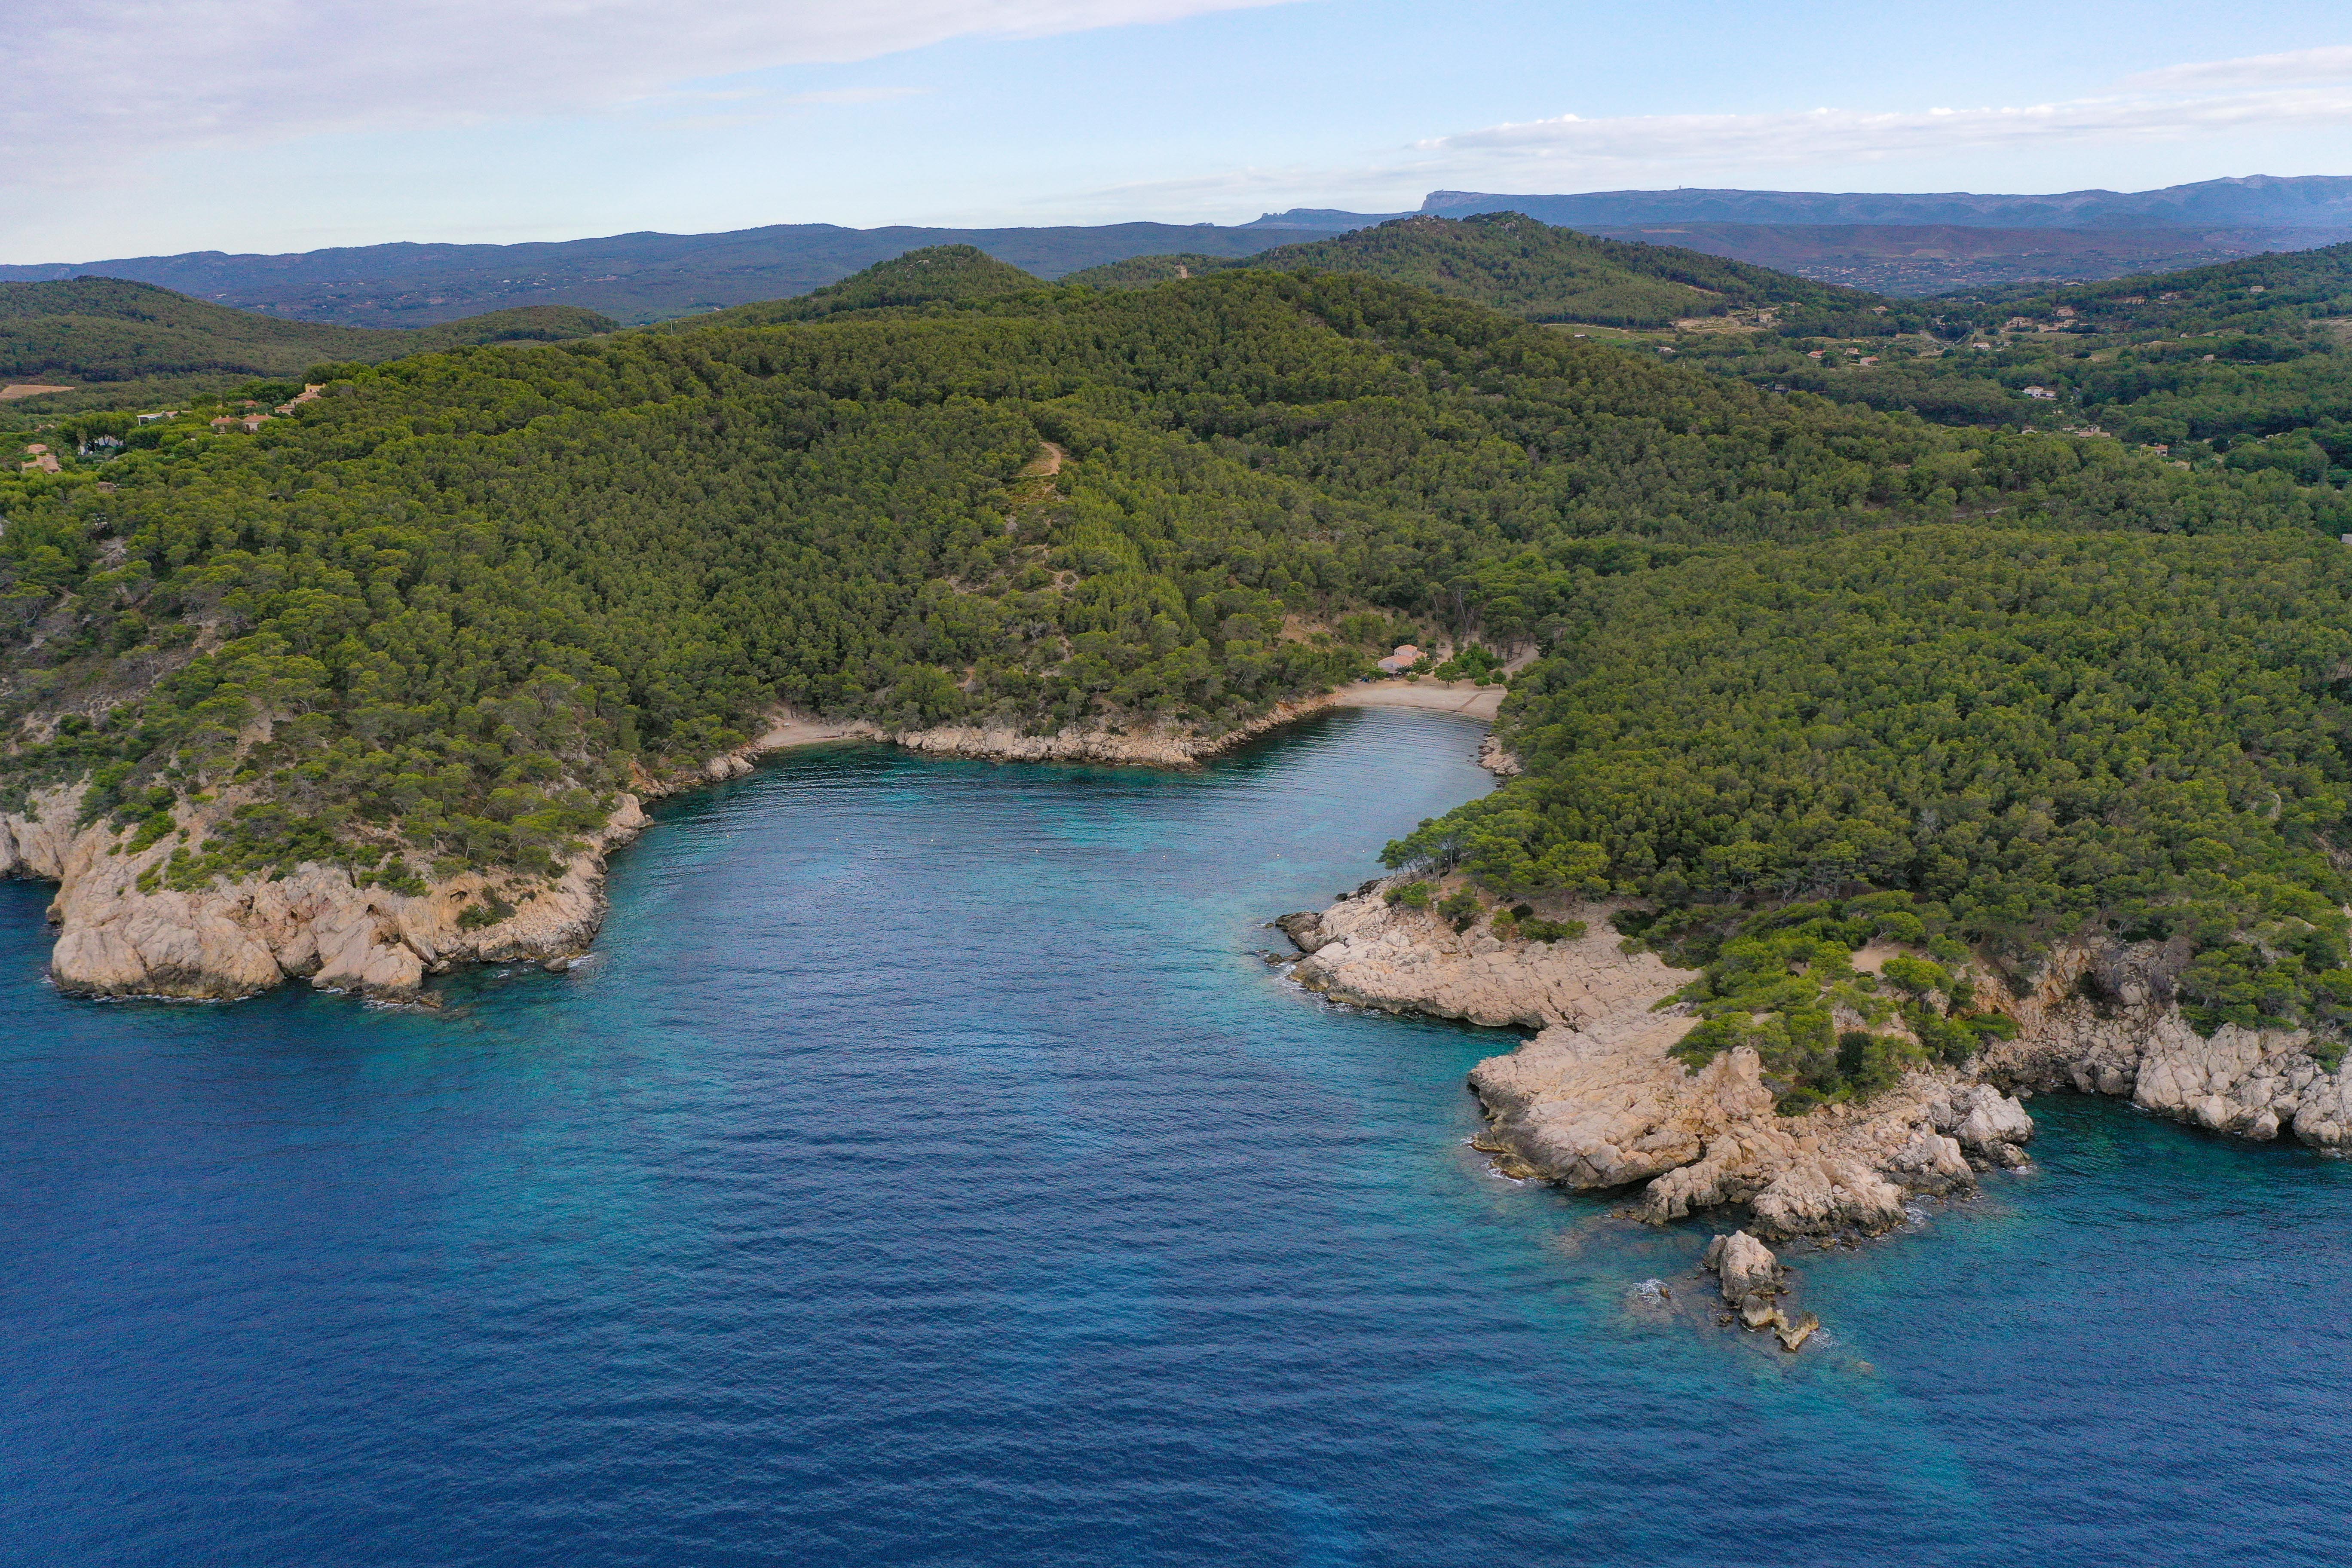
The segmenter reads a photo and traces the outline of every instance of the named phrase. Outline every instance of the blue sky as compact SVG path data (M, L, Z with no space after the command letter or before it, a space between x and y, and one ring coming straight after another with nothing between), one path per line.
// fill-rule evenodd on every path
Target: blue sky
M2338 4L1833 4L1777 8L1679 0L1644 5L1366 0L702 0L691 10L619 0L85 0L21 20L0 132L0 261L54 261L184 249L280 250L394 240L552 239L643 228L700 232L777 222L1006 224L1243 220L1295 204L1399 211L1436 187L1520 193L1694 185L1864 190L2137 189L2236 174L2352 174L2352 15Z

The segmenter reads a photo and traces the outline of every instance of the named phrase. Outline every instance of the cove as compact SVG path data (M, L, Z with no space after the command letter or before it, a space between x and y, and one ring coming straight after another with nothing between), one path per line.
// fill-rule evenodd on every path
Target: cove
M1360 881L1382 841L1485 789L1475 727L1437 713L1327 714L1198 773L957 763L860 745L806 752L678 803L614 864L612 920L584 968L463 977L434 1015L287 992L229 1006L71 1003L44 984L46 888L0 885L0 1161L8 1224L0 1386L0 1560L50 1564L1452 1563L2316 1563L2340 1561L2352 1405L2344 1396L2352 1171L2304 1151L2227 1143L2102 1102L2037 1099L2037 1167L1865 1250L1791 1257L1825 1336L1790 1358L1642 1296L1654 1277L1687 1300L1707 1223L1654 1231L1613 1217L1610 1200L1497 1181L1464 1142L1477 1122L1462 1075L1510 1036L1329 1007L1260 962L1264 920Z

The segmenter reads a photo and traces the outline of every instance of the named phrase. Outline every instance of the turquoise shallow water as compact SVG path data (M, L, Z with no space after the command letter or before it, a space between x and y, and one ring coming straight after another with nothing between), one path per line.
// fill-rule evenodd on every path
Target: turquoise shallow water
M1712 1325L1689 1275L1707 1226L1652 1231L1612 1218L1608 1201L1496 1181L1462 1143L1477 1121L1461 1076L1507 1037L1328 1007L1259 963L1260 921L1360 880L1383 838L1483 790L1472 729L1436 714L1336 714L1197 774L946 763L861 746L803 753L674 807L615 867L614 915L590 966L460 979L440 1016L289 993L233 1006L75 1004L46 989L42 888L0 885L0 1169L7 1217L0 1310L0 1562L47 1564L1451 1563L2320 1563L2345 1560L2352 1170L2294 1150L2235 1146L2090 1101L2041 1099L2040 1165L1877 1247L1795 1259L1828 1334L1793 1359ZM1656 1276L1694 1309L1648 1307L1633 1288Z

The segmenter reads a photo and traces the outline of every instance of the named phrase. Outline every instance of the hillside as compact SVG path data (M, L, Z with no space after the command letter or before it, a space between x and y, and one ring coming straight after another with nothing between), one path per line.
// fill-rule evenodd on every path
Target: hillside
M2161 447L2173 461L2282 469L2307 481L2352 486L2352 244L2317 250L2249 258L2213 266L2039 291L2010 290L1912 302L1883 318L1811 322L1818 331L1731 341L1682 337L1673 345L1684 359L1765 385L1801 390L1953 423L2101 430L2128 443Z
M2352 222L2334 228L2005 228L1957 225L1813 225L1666 223L1596 226L1589 231L1608 238L1678 246L1844 286L1912 298L1965 290L2013 289L2205 266L2250 256L2310 248L2352 238Z
M93 835L79 864L117 892L63 895L62 983L116 986L117 922L199 894L232 925L275 877L466 913L468 952L528 952L541 899L578 900L621 793L687 774L760 732L781 704L915 736L954 723L1013 734L1224 733L1363 669L1400 637L1543 649L1505 714L1529 773L1398 848L1399 862L1463 868L1495 897L1622 891L1692 915L1855 881L1930 902L1953 932L2022 954L2067 922L2106 917L2182 936L2212 959L2192 983L2215 1008L2332 1025L2346 1002L2339 878L2323 850L2347 810L2338 672L2352 651L2352 506L2279 471L2183 470L2105 441L1958 429L1754 388L1364 275L1236 268L1144 290L1027 287L952 253L880 273L835 296L920 301L548 345L500 345L360 368L253 436L188 430L147 447L0 479L0 697L9 731L0 804L16 835ZM250 987L206 970L171 985Z
M1071 275L1069 282L1130 288L1219 267L1289 270L1314 268L1361 273L1477 302L1528 321L1584 322L1629 327L1661 327L1681 319L1778 307L1847 311L1870 309L1874 297L1678 247L1599 239L1507 212L1453 219L1423 216L1398 219L1328 239L1282 246L1250 258L1223 262L1198 255L1143 258Z
M12 381L119 382L208 374L233 376L288 376L322 362L375 363L405 354L472 343L559 341L611 330L615 323L593 313L558 306L502 310L414 332L333 327L277 319L197 300L152 285L107 278L81 278L63 281L0 283L0 377Z

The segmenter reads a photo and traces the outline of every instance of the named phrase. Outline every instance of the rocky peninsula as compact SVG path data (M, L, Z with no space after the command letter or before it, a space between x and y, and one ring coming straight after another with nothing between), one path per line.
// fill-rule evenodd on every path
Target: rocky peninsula
M1693 1071L1669 1051L1700 1020L1674 995L1696 975L1620 939L1599 909L1581 935L1549 942L1498 937L1489 919L1459 930L1435 911L1385 898L1404 878L1374 880L1327 908L1276 921L1302 954L1293 973L1300 984L1343 1003L1535 1031L1522 1046L1477 1063L1468 1079L1488 1119L1475 1143L1503 1173L1590 1190L1626 1190L1639 1218L1661 1225L1707 1210L1746 1205L1749 1244L1882 1234L1903 1225L1914 1199L1969 1193L1984 1169L2023 1166L2034 1126L2020 1097L2059 1089L2125 1098L2147 1111L2258 1141L2287 1136L2328 1151L2352 1145L2352 1063L2329 1062L2303 1030L2193 1029L2175 1002L2172 987L2186 956L2179 944L2061 945L2026 984L2004 984L1990 964L1979 992L2017 1023L2016 1037L1993 1043L1963 1067L1916 1067L1867 1103L1827 1103L1797 1116L1780 1114L1754 1050L1735 1047ZM1902 950L1884 947L1856 954L1855 968L1871 971ZM1751 1304L1763 1299L1726 1274L1725 1297ZM1777 1326L1760 1306L1750 1327Z

